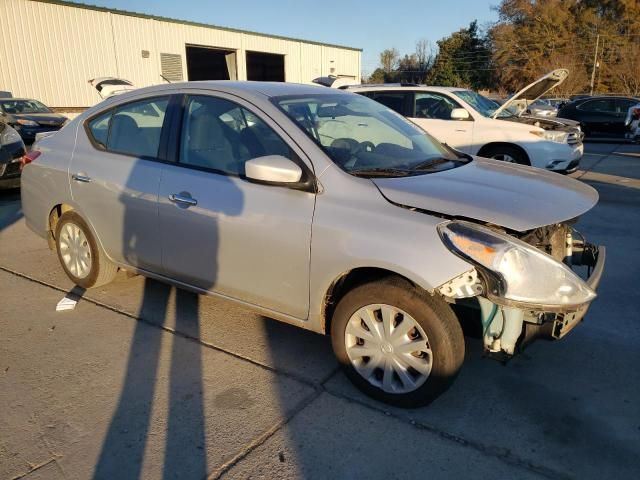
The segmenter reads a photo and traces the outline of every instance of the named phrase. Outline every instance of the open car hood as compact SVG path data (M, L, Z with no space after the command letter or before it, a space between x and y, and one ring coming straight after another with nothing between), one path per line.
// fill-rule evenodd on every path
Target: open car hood
M372 179L384 197L395 204L448 216L475 220L500 226L521 232L575 218L589 210L598 202L598 195L595 189L577 180L551 172L485 159L475 158L469 163L457 168L435 173L406 177Z
M492 118L497 118L500 112L501 112L519 100L525 100L530 103L536 100L565 81L569 74L568 69L556 69L540 78L519 91L506 101L493 113Z
M134 90L137 88L129 81L124 79L113 77L98 77L88 81L88 83L96 89L101 98L105 99L113 95L124 93L128 91Z

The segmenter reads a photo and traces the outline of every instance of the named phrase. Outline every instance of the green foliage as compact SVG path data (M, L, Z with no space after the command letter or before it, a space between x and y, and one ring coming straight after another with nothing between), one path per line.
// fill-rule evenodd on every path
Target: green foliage
M493 82L491 64L491 52L488 40L478 32L477 22L473 21L468 28L464 28L437 42L439 49L434 65L427 78L427 82L431 85L465 87L477 90L491 87Z
M513 92L556 68L567 68L570 72L569 79L554 91L555 96L588 92L593 74L594 93L610 92L640 95L640 0L502 0L496 9L500 17L486 32L480 31L476 22L438 41L437 55L433 55L429 43L425 40L417 41L415 53L402 56L394 47L381 53L381 66L369 78L369 82L409 82ZM595 44L599 37L597 53Z

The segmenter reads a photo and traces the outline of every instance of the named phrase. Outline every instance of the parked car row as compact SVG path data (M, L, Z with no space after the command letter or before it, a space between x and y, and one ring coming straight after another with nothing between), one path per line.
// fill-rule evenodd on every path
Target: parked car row
M10 125L18 132L24 142L29 144L34 142L38 133L57 131L68 121L67 117L54 112L41 102L37 100L24 98L14 98L0 98L0 121Z
M345 91L316 86L252 82L199 82L155 86L112 96L77 117L58 133L39 140L24 158L22 205L27 225L55 250L63 270L74 283L88 289L109 283L121 268L201 293L234 300L267 316L330 336L336 357L353 383L373 398L410 408L429 403L451 384L464 362L465 345L457 306L474 309L486 355L507 359L536 337L562 339L582 320L595 296L605 263L605 249L588 243L573 228L574 221L597 203L597 191L582 182L544 170L549 166L533 148L513 157L543 166L539 169L472 156L484 146L475 130L488 132L493 121L524 143L547 142L551 157L567 168L582 149L577 134L570 145L571 129L563 125L547 129L528 122L499 120L499 112L484 112L486 101L467 90L425 88ZM396 110L410 107L413 121L450 122L442 131L471 128L469 147L452 148L438 141ZM398 100L394 110L376 101L378 93Z

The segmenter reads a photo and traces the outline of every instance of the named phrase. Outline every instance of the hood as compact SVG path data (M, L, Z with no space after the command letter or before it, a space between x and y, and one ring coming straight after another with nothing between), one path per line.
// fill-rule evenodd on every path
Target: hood
M524 100L530 102L534 101L542 96L565 81L569 74L568 69L556 69L540 78L519 91L506 101L493 113L492 118L496 118L499 113L520 100Z
M384 197L396 204L455 217L462 217L496 225L520 232L568 220L579 216L592 208L598 202L598 195L595 189L579 181L552 172L474 157L470 163L460 167L436 173L408 177L372 179Z
M26 113L24 114L11 114L13 121L20 119L33 121L43 126L61 126L68 118L60 114L52 113Z
M88 81L89 84L96 89L101 98L105 99L111 96L137 89L130 81L124 79L113 77L98 77Z

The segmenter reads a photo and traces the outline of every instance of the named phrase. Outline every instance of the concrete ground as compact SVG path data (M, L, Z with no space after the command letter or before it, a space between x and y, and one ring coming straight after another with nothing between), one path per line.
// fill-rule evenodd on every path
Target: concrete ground
M86 292L74 311L56 312L55 305L72 287L45 242L28 231L21 216L19 193L0 193L0 409L0 479L255 478L581 478L640 479L640 317L638 313L640 261L640 146L589 143L581 171L573 175L593 185L600 192L600 203L580 221L578 228L591 240L608 246L608 262L599 294L585 322L560 342L538 342L505 366L482 357L478 339L468 338L465 366L452 388L426 409L411 410L394 409L364 397L353 388L338 369L327 338L266 319L224 301L194 295L140 277L128 278L122 273L113 284Z

